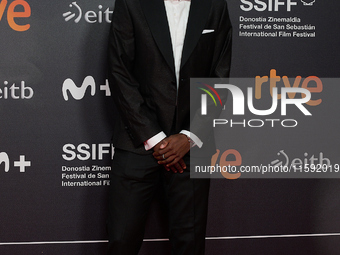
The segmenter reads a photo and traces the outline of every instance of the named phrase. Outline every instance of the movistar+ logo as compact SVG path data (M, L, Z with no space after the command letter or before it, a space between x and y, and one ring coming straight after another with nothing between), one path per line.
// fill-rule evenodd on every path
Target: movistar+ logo
M76 100L82 100L85 95L87 88L90 87L90 92L93 97L96 93L96 83L93 77L91 76L86 76L82 84L79 88L72 79L68 78L63 82L62 89L62 93L65 101L69 101L68 91L72 97ZM105 91L105 95L107 96L111 96L108 80L106 78L105 83L106 84L100 85L99 89L102 91Z

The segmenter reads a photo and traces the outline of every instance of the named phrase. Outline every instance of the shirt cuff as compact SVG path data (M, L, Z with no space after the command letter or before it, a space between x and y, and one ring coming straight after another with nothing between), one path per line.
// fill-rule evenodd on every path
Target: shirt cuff
M162 131L160 132L146 141L144 142L144 146L145 150L149 150L151 149L157 144L165 138L166 138L166 134Z
M182 130L181 132L180 130L180 133L185 135L191 139L194 143L193 147L194 146L198 146L200 148L202 147L203 143L196 135L191 132L186 130Z

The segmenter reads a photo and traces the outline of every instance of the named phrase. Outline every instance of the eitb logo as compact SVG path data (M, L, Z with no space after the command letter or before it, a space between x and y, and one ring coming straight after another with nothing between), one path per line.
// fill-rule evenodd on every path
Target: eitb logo
M111 16L113 12L113 10L112 12L108 6L105 10L102 4L98 5L97 9L93 10L84 11L83 8L74 1L70 4L69 5L70 10L66 12L63 13L63 16L66 22L67 22L73 19L74 23L78 23L83 19L88 23L111 23Z

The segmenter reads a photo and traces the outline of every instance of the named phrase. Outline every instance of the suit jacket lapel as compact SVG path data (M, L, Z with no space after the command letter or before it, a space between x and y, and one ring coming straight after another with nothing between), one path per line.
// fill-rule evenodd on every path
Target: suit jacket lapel
M163 55L170 68L175 72L174 61L172 47L171 38L167 19L166 12L163 0L140 0L141 6L154 39L159 49Z
M184 43L181 62L181 68L186 63L195 47L201 35L207 21L210 12L211 4L211 0L191 0L189 17L188 18L187 28Z

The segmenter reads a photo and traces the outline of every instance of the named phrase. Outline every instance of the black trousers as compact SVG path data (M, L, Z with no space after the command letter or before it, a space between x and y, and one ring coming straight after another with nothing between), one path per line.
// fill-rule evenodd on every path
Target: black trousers
M203 255L205 247L205 237L207 216L208 198L210 179L190 179L190 171L185 171L181 174L166 171L163 166L158 165L152 155L140 155L117 149L116 148L111 176L109 203L109 215L108 224L109 240L108 255L137 255L143 241L145 225L149 208L158 186L162 185L164 189L169 218L169 234L172 250L172 255ZM186 160L187 166L190 163ZM156 254L162 254L161 251Z

